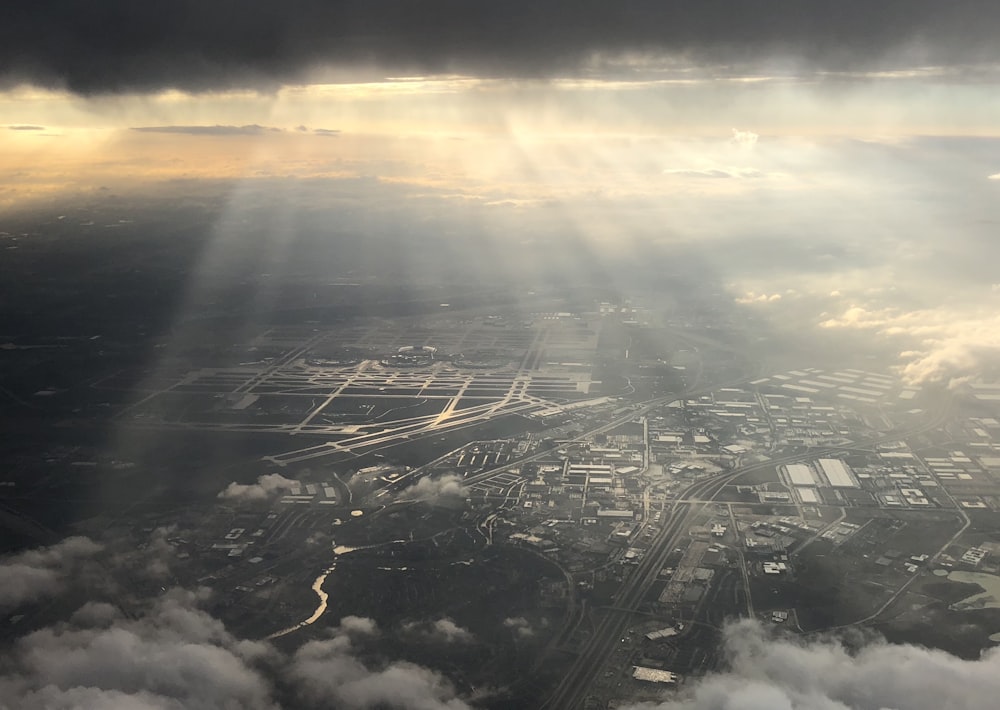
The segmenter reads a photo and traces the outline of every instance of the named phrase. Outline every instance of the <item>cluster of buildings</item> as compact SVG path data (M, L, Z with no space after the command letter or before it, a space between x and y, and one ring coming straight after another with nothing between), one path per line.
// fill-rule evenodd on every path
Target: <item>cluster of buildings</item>
M916 396L916 390L909 388L901 388L893 378L880 374L854 369L827 371L816 368L809 368L802 370L794 370L753 381L752 385L790 392L796 395L819 395L832 396L846 401L867 404L878 404L895 399L910 400Z
M297 482L291 485L287 494L278 499L279 504L310 504L314 503L322 505L337 505L339 501L339 496L336 488L331 481L304 484Z
M841 499L835 489L855 489L859 487L858 479L847 464L843 460L832 458L820 458L811 463L795 463L781 467L781 472L786 485L794 494L796 502L807 504L839 504Z
M988 551L982 547L977 546L971 548L964 553L961 558L961 562L978 567L983 560L987 557Z

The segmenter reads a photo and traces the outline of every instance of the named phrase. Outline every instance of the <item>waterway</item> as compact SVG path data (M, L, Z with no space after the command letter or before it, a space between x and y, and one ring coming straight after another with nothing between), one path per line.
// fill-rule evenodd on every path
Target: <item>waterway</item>
M971 583L982 587L984 591L970 596L950 605L950 609L954 611L962 611L989 608L993 609L1000 608L1000 576L980 572L952 571L947 576L948 580L963 583Z
M336 563L334 563L315 579L311 587L313 591L317 596L319 600L318 605L310 617L292 626L277 632L268 636L267 639L273 639L281 637L314 623L324 614L327 608L329 596L322 588L328 575L334 571L336 567Z
M328 576L336 569L336 558L344 554L358 550L372 549L385 545L409 542L405 540L394 540L389 542L359 547L340 545L333 548L334 562L315 579L311 587L312 591L317 595L319 602L316 608L310 617L294 625L281 630L265 637L270 640L284 636L314 623L323 616L327 609L329 596L322 588Z

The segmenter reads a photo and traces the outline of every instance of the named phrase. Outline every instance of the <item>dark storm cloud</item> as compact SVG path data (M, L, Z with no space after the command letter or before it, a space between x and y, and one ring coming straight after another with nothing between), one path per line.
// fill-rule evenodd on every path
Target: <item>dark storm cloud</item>
M918 47L921 62L938 63L989 61L998 57L994 31L1000 18L1000 5L989 0L843 0L699 0L640 0L623 4L574 0L486 2L459 0L258 0L178 0L168 3L138 3L131 0L98 0L89 4L70 0L45 0L9 6L0 27L0 62L7 84L24 81L90 93L177 88L205 90L239 86L270 87L317 64L378 67L378 71L455 72L495 76L534 76L576 72L594 53L649 52L684 54L697 61L736 62L785 57L828 69L875 66L901 46Z

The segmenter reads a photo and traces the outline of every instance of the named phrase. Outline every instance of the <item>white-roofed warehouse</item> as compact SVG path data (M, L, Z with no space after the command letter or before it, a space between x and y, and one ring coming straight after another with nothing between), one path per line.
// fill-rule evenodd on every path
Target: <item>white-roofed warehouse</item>
M790 464L785 467L791 483L796 486L814 486L817 482L814 478L811 468L803 464Z
M840 459L819 459L817 463L830 486L843 488L850 487L858 487L858 483L848 467Z

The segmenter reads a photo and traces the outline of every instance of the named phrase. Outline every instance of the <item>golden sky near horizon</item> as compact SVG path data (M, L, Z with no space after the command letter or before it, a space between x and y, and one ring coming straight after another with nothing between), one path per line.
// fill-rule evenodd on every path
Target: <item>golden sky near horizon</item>
M993 136L1000 132L1000 97L991 84L957 80L932 68L895 75L797 78L761 76L630 81L563 79L516 81L453 76L389 78L380 82L288 85L274 91L188 92L84 96L23 86L0 93L0 108L7 130L0 129L2 205L28 195L79 189L106 181L136 184L167 179L216 178L370 176L465 189L483 180L542 191L542 196L589 188L602 167L628 183L630 175L646 181L657 171L675 183L704 171L755 171L732 147L734 136L756 134L769 139L798 140L813 145L846 138L893 143L914 136Z

